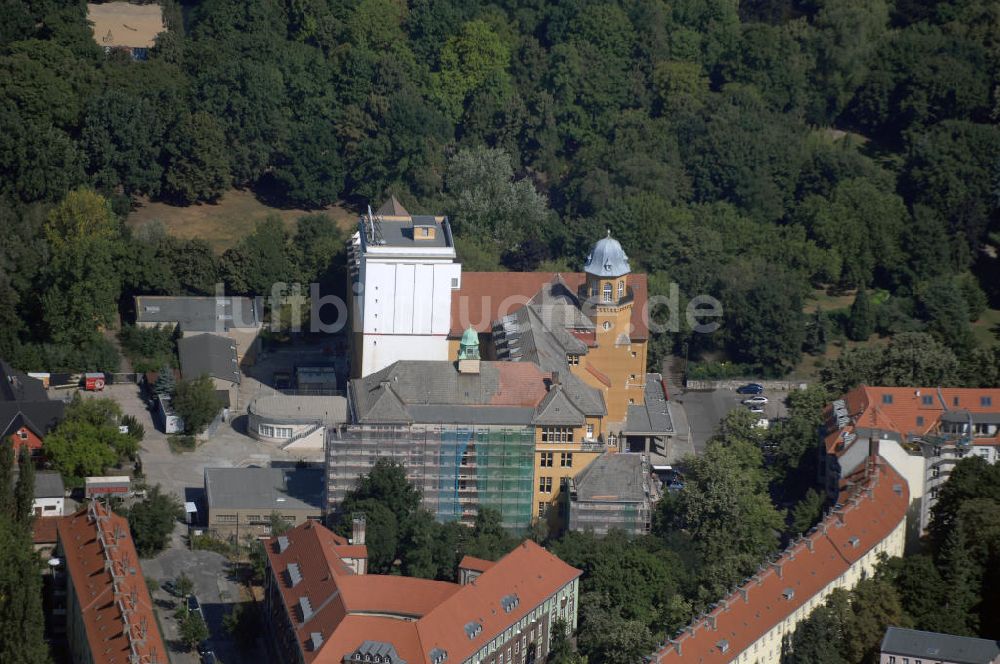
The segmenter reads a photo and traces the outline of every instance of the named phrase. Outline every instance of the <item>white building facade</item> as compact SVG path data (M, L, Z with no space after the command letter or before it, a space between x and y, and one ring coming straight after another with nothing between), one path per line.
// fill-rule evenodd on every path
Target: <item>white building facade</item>
M399 360L448 360L448 336L451 320L452 291L461 287L461 265L457 261L451 228L446 217L409 215L397 205L392 214L370 213L361 219L351 242L350 255L353 287L352 326L352 376L359 377L373 373Z

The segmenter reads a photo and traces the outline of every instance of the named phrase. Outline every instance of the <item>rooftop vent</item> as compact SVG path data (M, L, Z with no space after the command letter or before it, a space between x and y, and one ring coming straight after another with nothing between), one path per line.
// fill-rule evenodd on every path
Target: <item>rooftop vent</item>
M790 600L794 598L795 592L793 588L789 587L783 591L782 595L786 600Z
M729 644L727 640L720 640L716 645L721 653L726 653L729 649Z
M849 543L852 547L856 548L860 545L860 541L859 537L855 536L849 539Z
M294 587L303 580L298 563L290 563L287 567L287 571L291 587Z
M464 629L469 639L473 639L482 632L482 625L475 621L471 621L465 625Z
M448 655L447 651L440 648L433 648L429 653L429 658L432 664L441 664L447 659Z
M310 635L310 642L312 651L315 652L319 650L323 643L323 638L321 632L312 632Z
M313 609L309 600L307 596L302 596L299 600L299 607L301 611L303 623L307 621L312 617L313 613Z
M285 536L279 536L277 539L277 543L278 553L284 553L289 546L289 539Z

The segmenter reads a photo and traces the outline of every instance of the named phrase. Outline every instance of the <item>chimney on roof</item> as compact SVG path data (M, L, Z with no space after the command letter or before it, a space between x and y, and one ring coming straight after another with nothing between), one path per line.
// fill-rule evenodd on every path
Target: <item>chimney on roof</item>
M677 655L682 655L682 645L680 639L675 640L670 640L670 643L673 647Z
M715 614L710 614L707 618L706 623L707 621L708 626L713 630L717 629L717 620Z
M747 603L749 603L748 594L749 596L749 590L747 586L743 586L738 589L743 599Z
M560 375L558 371L551 371L550 385L549 390L553 389L561 385L561 380Z
M351 544L358 545L364 545L366 537L366 517L364 513L359 512L352 514L352 533Z
M782 579L783 573L783 563L779 558L779 560L771 563L772 566L776 571L778 577Z

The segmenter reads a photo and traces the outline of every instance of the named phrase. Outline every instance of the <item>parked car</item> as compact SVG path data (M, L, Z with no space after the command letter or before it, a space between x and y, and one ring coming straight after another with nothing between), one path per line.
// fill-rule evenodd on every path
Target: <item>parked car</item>
M757 395L743 400L742 403L746 405L762 405L768 403L768 398L762 395Z
M162 589L169 594L175 596L180 596L180 593L174 581L172 580L167 580L162 583L161 586Z
M204 616L199 602L197 598L193 593L187 597L187 608L190 613L198 613L204 620Z
M218 664L218 660L215 655L213 651L209 650L201 654L201 661L205 664Z
M760 414L764 414L764 409L763 405L759 404L749 404L748 407L751 413Z
M736 392L740 394L758 395L763 394L764 388L761 384L755 383L750 383L737 388Z

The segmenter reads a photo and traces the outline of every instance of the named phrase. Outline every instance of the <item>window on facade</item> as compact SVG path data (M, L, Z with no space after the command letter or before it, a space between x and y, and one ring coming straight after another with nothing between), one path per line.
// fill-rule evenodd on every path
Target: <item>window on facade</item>
M960 398L958 396L954 396L956 397L953 397L953 406L959 406L960 402Z
M27 431L23 430L22 430L18 432L18 435L21 440L28 440L28 435Z
M613 301L613 289L611 283L605 283L603 287L603 302L609 303Z
M916 419L916 425L919 426L923 426L924 424L924 420L923 416L917 416Z
M539 492L544 493L552 493L552 477L540 477L539 482Z
M249 515L245 515L245 521L248 523L257 523L261 521L260 515L251 515L247 514Z
M461 466L465 466L469 465L470 461L470 456L467 450L462 454L461 461Z
M594 434L594 425L592 424L587 424L586 427L586 434L587 438L592 438Z
M236 514L216 514L216 520L220 523L236 523L238 519Z
M623 280L618 282L618 298L621 299L624 297L625 289L625 283Z
M613 324L609 321L604 321L603 325L603 329L606 330L610 330Z
M538 505L537 517L544 517L547 512L547 508L548 504L545 502L539 502Z
M574 366L579 365L580 355L571 354L567 356L567 361L568 365Z
M287 439L292 437L292 429L289 427L274 427L274 433L275 437Z
M553 452L541 452L540 455L540 467L553 467Z
M560 453L560 466L564 468L568 467L572 467L573 459L573 453Z
M542 443L559 443L572 442L573 439L571 427L543 427L542 432Z
M274 427L269 425L260 424L258 428L259 435L267 437L274 437Z

